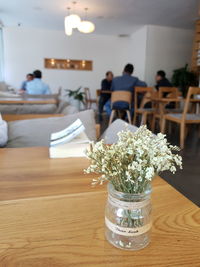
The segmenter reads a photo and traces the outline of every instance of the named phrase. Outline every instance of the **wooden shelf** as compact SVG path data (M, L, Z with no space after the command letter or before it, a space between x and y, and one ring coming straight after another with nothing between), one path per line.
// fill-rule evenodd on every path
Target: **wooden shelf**
M200 68L200 64L198 64L198 59L200 63L200 53L199 55L200 51L200 21L199 19L196 23L195 32L194 42L193 44L192 61L191 67L192 71L197 72L199 72Z
M93 62L88 60L81 60L63 59L45 58L44 60L44 64L45 68L50 69L68 70L73 70L92 71L93 67Z

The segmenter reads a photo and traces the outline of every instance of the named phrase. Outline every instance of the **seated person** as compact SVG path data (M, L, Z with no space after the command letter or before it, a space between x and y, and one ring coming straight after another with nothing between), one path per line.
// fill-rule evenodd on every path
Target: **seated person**
M172 87L172 85L166 77L166 73L162 70L161 70L159 71L158 71L155 78L156 82L155 88L158 90L159 90L159 87Z
M172 87L172 85L168 79L166 78L166 74L163 70L159 70L161 71L158 71L155 79L157 83L155 86L155 87L158 91L160 87ZM174 102L170 102L170 103L166 105L167 110L168 109L172 109L175 108L175 104ZM169 94L167 93L165 93L164 92L163 97L165 97Z
M109 72L106 72L106 78L102 80L101 85L101 90L108 91L110 91L112 83L113 77L113 73L111 71L107 71ZM105 103L110 99L111 94L106 93L102 93L100 94L99 103L99 120L102 121L102 114Z
M134 87L137 86L145 87L147 86L145 82L141 81L136 77L132 76L132 74L134 70L134 66L131 64L127 64L124 69L123 74L122 76L115 77L112 82L111 91L129 91L133 93L134 91ZM115 103L114 107L117 109L126 109L128 108L128 104L120 101L116 103ZM111 112L111 105L110 100L106 103L105 108L106 106L106 111L110 116Z
M22 82L21 89L20 87L19 93L24 93L26 91L27 83L33 80L34 78L33 74L30 73L26 75L26 80Z
M36 70L33 72L34 78L34 79L28 83L27 82L26 91L27 94L38 95L46 95L51 93L48 85L46 84L41 80L42 76L42 72L40 70Z

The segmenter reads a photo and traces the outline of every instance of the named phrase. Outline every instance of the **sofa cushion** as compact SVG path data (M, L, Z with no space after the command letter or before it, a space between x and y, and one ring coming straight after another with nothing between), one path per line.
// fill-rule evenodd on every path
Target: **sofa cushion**
M112 144L117 142L118 140L118 135L117 135L120 131L128 129L129 130L132 132L134 132L139 128L135 126L127 123L124 121L120 119L117 119L105 130L100 139L104 139L106 144Z
M78 111L78 110L75 106L69 105L67 106L63 109L61 113L66 115L71 114L77 113Z
M94 110L87 110L82 112L61 117L44 118L38 119L25 120L10 122L8 124L8 140L7 147L20 147L43 146L49 146L51 133L56 133L54 132L60 131L66 128L78 118L82 121L86 129L85 131L87 135L90 140L96 140L96 132L95 127Z
M8 139L8 135L7 122L2 120L1 115L0 113L0 147L4 147L6 144Z
M0 91L7 91L7 86L5 82L0 82Z

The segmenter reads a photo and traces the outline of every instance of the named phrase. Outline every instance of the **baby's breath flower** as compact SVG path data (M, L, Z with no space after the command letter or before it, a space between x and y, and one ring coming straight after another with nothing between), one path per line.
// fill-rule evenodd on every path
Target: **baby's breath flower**
M160 133L155 135L144 126L141 126L137 131L133 133L128 130L119 132L118 135L119 139L117 143L109 146L105 144L104 139L96 143L97 144L92 143L90 149L86 153L87 157L91 160L91 164L85 171L85 173L91 173L91 172L102 175L100 177L92 180L92 185L102 184L106 181L110 181L114 186L116 190L129 193L140 193L144 192L147 186L157 174L163 171L168 170L175 174L177 167L175 166L182 168L182 160L181 156L172 153L180 150L178 147L170 145L164 135Z

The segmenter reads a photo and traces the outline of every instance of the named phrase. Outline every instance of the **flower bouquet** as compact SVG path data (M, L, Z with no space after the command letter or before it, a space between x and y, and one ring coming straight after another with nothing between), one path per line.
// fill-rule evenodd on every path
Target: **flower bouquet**
M160 133L155 135L144 126L141 126L137 131L133 133L127 130L118 133L119 139L117 143L110 145L105 144L104 140L91 145L90 150L86 151L87 156L91 161L91 165L84 171L88 173L94 172L100 176L92 181L92 185L102 184L108 180L108 198L105 215L106 235L107 240L115 246L124 249L135 250L140 249L148 245L150 241L151 217L151 204L150 200L151 192L151 182L153 178L163 171L170 171L175 174L177 166L182 168L182 158L177 153L178 147L170 145L164 135Z

